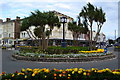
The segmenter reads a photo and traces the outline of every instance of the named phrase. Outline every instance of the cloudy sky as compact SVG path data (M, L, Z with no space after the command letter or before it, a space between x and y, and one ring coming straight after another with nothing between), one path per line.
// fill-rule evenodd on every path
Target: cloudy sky
M34 10L39 9L41 11L50 11L55 10L62 13L72 17L76 20L77 15L81 12L82 7L86 5L89 2L98 7L102 7L103 11L106 13L106 17L107 21L104 24L101 31L102 32L107 36L107 40L108 38L115 39L115 30L117 31L116 34L117 36L118 30L118 0L114 1L114 2L111 0L106 0L108 1L102 0L85 0L87 1L81 0L38 0L40 1L36 0L19 0L15 1L11 0L5 0L3 1L1 0L0 5L0 18L4 20L5 22L5 18L8 18L15 19L16 16L18 16L22 18L26 17L24 16L29 16L31 11L36 11ZM97 30L95 28L93 29ZM95 27L95 25L93 26Z

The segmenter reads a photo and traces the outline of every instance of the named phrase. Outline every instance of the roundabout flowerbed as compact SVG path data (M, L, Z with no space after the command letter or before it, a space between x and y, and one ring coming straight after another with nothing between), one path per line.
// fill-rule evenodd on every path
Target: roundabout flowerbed
M115 58L115 54L114 56L111 52L105 52L105 50L103 49L99 49L90 51L89 52L87 48L89 47L68 47L64 48L60 47L56 47L52 46L45 50L41 50L41 48L39 47L20 47L22 48L18 50L20 51L15 51L13 55L11 56L14 58L18 60L36 61L43 62L80 62L93 61L104 60L108 59Z
M21 52L21 53L18 51L17 51L11 56L14 58L18 60L23 60L32 61L47 62L83 62L92 61L96 61L110 59L115 58L115 54L114 56L111 52L104 53L106 52L103 52L103 49L99 49L95 51L79 51L79 53L77 54L70 53L68 54L53 54L41 53L43 52L39 53L27 53Z
M11 73L7 74L4 72L3 71L1 75L2 79L0 80L45 80L43 79L48 80L120 80L120 69L111 70L107 68L105 69L99 70L95 68L90 69L92 70L86 70L81 68L77 69L79 68L68 69L62 70L63 69L57 70L59 69L54 69L50 70L45 68L41 69L32 69L28 68L26 69L22 69L21 72L17 72L17 70L15 73Z

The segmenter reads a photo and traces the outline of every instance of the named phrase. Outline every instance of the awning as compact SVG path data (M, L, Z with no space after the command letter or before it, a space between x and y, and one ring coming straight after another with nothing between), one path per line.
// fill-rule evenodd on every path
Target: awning
M12 37L3 37L5 38L1 38L4 39L15 39Z
M22 41L30 39L28 38L21 38L23 39L18 39L18 41Z

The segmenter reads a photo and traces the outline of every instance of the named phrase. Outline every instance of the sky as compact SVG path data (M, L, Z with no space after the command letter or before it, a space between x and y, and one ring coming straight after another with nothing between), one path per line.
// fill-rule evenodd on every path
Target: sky
M38 0L40 1L36 0L15 0L17 1L9 0L1 0L0 3L0 19L3 19L5 21L6 17L7 18L15 19L17 15L18 16L22 18L26 17L30 15L30 12L33 12L38 9L39 10L43 12L44 11L52 11L54 10L69 16L73 18L75 19L73 20L77 20L77 17L81 11L84 5L85 7L88 2L89 2L95 6L99 8L102 7L103 10L106 14L106 21L103 25L101 32L102 32L106 35L107 39L115 39L115 29L116 31L116 37L117 39L118 27L118 0L114 0L114 2L111 0L85 0L87 1L83 0L73 0L75 1L71 0ZM96 26L94 23L94 27L93 25L94 30L96 30Z

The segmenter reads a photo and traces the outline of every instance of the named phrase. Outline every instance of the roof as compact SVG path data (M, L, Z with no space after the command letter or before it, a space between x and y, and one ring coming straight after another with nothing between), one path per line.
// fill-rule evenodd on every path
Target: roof
M54 10L55 11L50 11L56 14L59 14L68 18L72 20L75 20L71 17L66 15ZM3 24L11 22L15 22L17 20L15 19L11 20L2 22ZM22 20L24 19L20 19L20 21Z
M55 11L50 11L56 14L59 14L71 19L74 20L72 17L66 15L54 10Z

